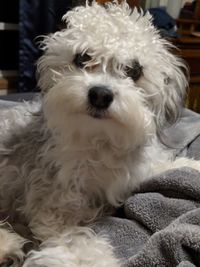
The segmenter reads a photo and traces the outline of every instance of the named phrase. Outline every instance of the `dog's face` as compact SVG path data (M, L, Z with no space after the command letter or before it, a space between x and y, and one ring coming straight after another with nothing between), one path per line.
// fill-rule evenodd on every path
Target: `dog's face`
M44 93L44 111L48 125L53 130L72 142L86 138L92 141L110 140L115 146L132 147L139 146L145 142L148 137L169 120L173 121L177 116L178 110L182 100L187 82L181 70L183 63L168 51L169 44L161 38L151 22L150 14L142 15L135 9L132 13L125 2L120 5L110 4L105 8L94 2L91 6L79 7L69 12L63 17L68 26L64 30L46 38L44 42L45 54L38 62L39 84Z

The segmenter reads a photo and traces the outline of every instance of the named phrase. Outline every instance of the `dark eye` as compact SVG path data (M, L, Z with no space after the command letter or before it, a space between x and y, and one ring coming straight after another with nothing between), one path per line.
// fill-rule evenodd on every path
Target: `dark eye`
M126 67L126 75L131 78L135 81L140 80L138 79L142 76L143 72L143 68L138 61L133 61L132 66L130 67Z
M80 68L84 68L84 66L85 66L87 62L91 60L91 57L87 54L76 54L76 55L73 61L76 66L76 67Z

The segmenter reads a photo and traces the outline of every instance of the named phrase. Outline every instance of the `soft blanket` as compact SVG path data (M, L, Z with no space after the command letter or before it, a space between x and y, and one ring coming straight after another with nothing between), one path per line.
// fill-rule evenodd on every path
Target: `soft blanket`
M140 190L137 192L125 202L118 218L114 217L107 217L98 222L94 227L96 231L109 236L117 255L122 261L124 266L129 267L148 267L152 266L171 267L184 267L200 266L200 173L190 168L183 168L166 172L160 175L153 177L141 186Z
M94 227L95 231L103 233L108 235L115 249L116 255L121 259L124 266L129 267L200 267L200 173L194 169L188 168L181 168L163 173L152 178L141 185L139 191L133 192L133 196L128 199L120 210L117 217L107 217L98 222ZM184 110L181 119L177 124L170 128L165 130L166 143L171 145L167 148L172 150L175 156L186 156L200 160L200 115L188 110Z
M132 195L117 212L116 216L103 218L92 226L95 232L105 234L109 237L110 241L115 248L115 252L125 267L148 267L152 266L171 267L189 267L200 266L200 173L190 168L183 168L165 172L152 178L141 185L140 189L136 191ZM187 110L184 110L180 121L173 127L166 130L164 135L167 140L168 145L167 149L171 150L175 156L189 156L200 160L200 115ZM14 114L13 109L17 108L18 112L18 116L20 111L19 104L4 101L0 101L0 126L5 124L5 120L14 122Z

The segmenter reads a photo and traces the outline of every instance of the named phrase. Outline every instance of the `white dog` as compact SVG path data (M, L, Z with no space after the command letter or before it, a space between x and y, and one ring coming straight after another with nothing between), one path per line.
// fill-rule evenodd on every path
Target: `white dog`
M67 13L64 17L67 28L44 39L44 54L38 63L39 85L43 93L42 106L40 111L31 117L27 123L15 125L4 143L0 173L0 203L1 211L8 212L19 219L23 218L35 237L42 242L40 250L31 253L22 266L29 267L108 267L120 266L120 262L115 256L113 250L106 237L95 235L89 227L98 218L112 212L113 208L118 208L138 184L156 172L187 165L200 170L200 163L189 159L179 159L173 162L158 142L163 126L177 120L187 84L186 79L182 71L184 67L182 61L169 52L170 44L165 40L161 39L158 32L152 24L150 15L139 12L135 9L133 13L125 2L119 5L115 2L105 8L95 3L77 8ZM0 266L18 266L23 256L22 247L25 240L13 232L6 230L3 224L0 230ZM20 260L15 261L13 256Z

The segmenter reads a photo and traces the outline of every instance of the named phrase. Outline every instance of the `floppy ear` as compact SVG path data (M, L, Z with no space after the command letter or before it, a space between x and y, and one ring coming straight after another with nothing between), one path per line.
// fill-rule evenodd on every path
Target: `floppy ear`
M49 51L49 47L51 43L52 43L54 39L53 38L54 35L50 36L44 37L43 44L41 44L43 50L43 54L39 59L37 62L37 76L38 86L43 94L47 91L53 86L54 74L52 71L53 69L57 67L57 61L55 60L55 56L53 52Z
M164 113L165 121L170 124L175 122L178 118L183 107L186 94L186 89L188 84L187 81L186 77L183 71L174 69L173 74L171 77L165 74L166 76L164 79L164 108Z
M160 97L160 103L157 103L156 112L156 123L158 127L158 130L168 125L168 126L176 122L179 117L183 107L186 94L186 90L188 86L188 70L186 66L183 61L172 54L168 53L168 57L165 61L166 66L165 71L161 73L163 81L163 87L160 92L161 92Z
M153 60L156 62L155 69L150 68L150 76L148 76L148 80L145 85L145 88L149 91L150 99L150 103L149 107L155 115L155 120L157 127L158 131L163 128L166 124L171 124L175 122L179 116L181 110L183 106L184 99L186 94L186 89L188 85L187 79L188 73L187 68L182 59L176 56L170 51L173 46L167 40L163 39L158 31L153 24L153 19L152 15L148 12L144 13L140 10L134 9L130 15L132 19L141 29L145 29L154 43L156 53ZM152 89L156 87L156 90ZM146 34L144 32L144 37Z

